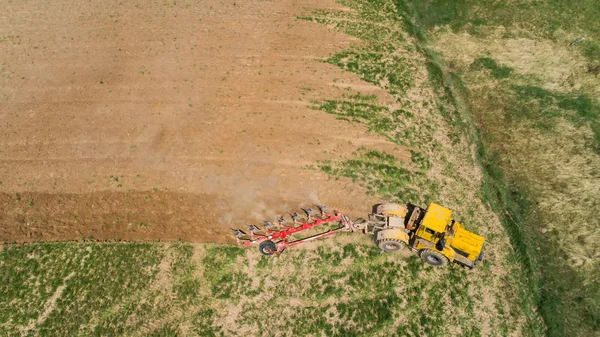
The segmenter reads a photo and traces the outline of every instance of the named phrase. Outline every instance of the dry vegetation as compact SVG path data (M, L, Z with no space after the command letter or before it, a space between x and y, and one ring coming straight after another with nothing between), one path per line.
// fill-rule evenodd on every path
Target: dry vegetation
M435 50L443 55L445 69L461 79L454 83L454 90L463 97L481 129L489 153L497 155L492 163L505 171L504 185L508 196L516 206L511 211L519 227L520 240L513 240L527 255L536 279L533 286L537 289L539 306L551 336L591 336L600 334L600 293L597 288L600 277L600 231L598 224L600 185L600 83L595 70L600 63L600 30L597 24L599 14L597 4L591 1L581 1L576 4L557 2L495 4L491 2L455 2L435 1L428 4L414 4L419 22L434 42ZM570 43L583 36L586 40L574 45Z
M463 76L472 97L471 101L473 109L493 140L490 148L506 153L502 161L503 166L515 180L523 182L530 190L531 197L537 201L536 210L543 221L539 229L543 234L553 232L568 257L565 263L583 270L597 269L600 258L600 247L596 243L600 230L594 221L600 208L597 197L600 192L600 157L594 150L594 132L588 119L595 119L600 110L594 98L600 94L600 83L587 69L589 61L577 51L567 46L566 39L554 42L546 40L539 41L523 38L501 39L500 32L492 32L480 38L439 31L437 36L438 48ZM492 71L480 63L482 59L493 60ZM493 75L495 70L503 67L509 69L504 76ZM471 46L459 50L455 46Z

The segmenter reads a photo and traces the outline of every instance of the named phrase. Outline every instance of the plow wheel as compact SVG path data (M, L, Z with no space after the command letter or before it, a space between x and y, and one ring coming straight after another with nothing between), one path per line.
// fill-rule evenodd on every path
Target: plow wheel
M260 252L264 255L271 255L277 252L277 248L276 244L272 241L268 240L261 242L258 247Z
M382 239L377 241L377 244L379 248L387 252L396 252L401 250L405 247L405 243L402 241L394 239Z
M420 254L421 258L427 263L431 265L441 267L446 265L448 261L448 259L442 254L438 252L428 249L424 249Z

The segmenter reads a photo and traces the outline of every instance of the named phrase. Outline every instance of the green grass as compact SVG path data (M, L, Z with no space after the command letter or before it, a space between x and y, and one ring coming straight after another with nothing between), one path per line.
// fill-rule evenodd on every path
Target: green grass
M412 76L415 68L401 53L396 53L399 47L406 44L403 27L396 25L397 18L391 15L392 3L384 1L373 1L366 6L362 6L359 20L350 14L339 12L316 11L313 15L299 17L299 19L308 20L323 24L335 25L336 29L369 42L366 46L358 49L351 49L343 51L325 59L324 62L330 63L350 72L358 74L363 80L382 87L392 94L402 94L414 86L414 80ZM349 2L350 6L354 5Z
M581 36L585 36L587 40L580 45L585 55L591 60L600 60L600 48L598 43L600 38L600 27L597 23L597 19L600 15L600 9L595 0L585 0L574 2L564 0L531 2L526 1L502 2L487 0L480 1L466 0L455 1L445 0L419 1L397 0L397 5L402 12L410 14L410 19L425 31L442 26L447 26L456 32L464 30L472 34L480 34L479 26L501 26L509 28L522 25L531 30L535 29L543 38L554 38L558 30L563 30L577 33Z
M75 335L82 332L87 333L104 332L121 333L126 331L125 323L127 315L142 314L144 310L143 305L132 302L131 294L139 293L145 289L156 274L156 265L162 258L161 251L153 244L98 245L94 244L49 243L28 246L4 248L0 254L0 292L3 296L0 306L0 325L25 326L40 321L31 327L44 335ZM98 320L95 330L85 328L98 312L106 312L108 315ZM109 315L117 303L124 306L118 310L122 315ZM61 295L54 299L55 309L50 311L53 296L57 293L58 289L63 289ZM5 333L12 332L9 328Z
M264 288L262 294L281 289L276 296L268 301L255 302L248 298L245 303L252 303L245 306L243 322L268 322L272 326L259 325L264 333L278 332L285 336L318 335L338 336L381 335L393 335L402 336L406 330L423 333L428 327L421 326L420 321L412 319L401 325L397 324L399 318L415 315L433 320L432 328L441 333L448 331L451 317L436 314L448 308L449 303L436 301L436 293L441 294L443 288L452 289L458 302L469 301L469 283L459 269L457 275L462 283L451 283L448 278L437 279L427 286L416 278L411 280L404 277L409 268L427 278L438 271L426 267L416 258L405 260L397 255L384 254L370 244L347 243L339 246L323 243L313 250L290 249L276 262L266 256L268 266L256 270L256 274L267 276L273 284ZM286 323L267 319L281 310L292 313ZM280 273L275 266L283 268L298 266L294 273ZM419 306L430 306L430 311L425 314L418 311ZM420 295L422 290L429 290L432 296L426 299ZM460 323L467 329L471 329L472 323L465 320ZM298 304L294 307L285 309L282 305L289 302ZM397 279L405 279L405 284L398 284ZM298 264L297 259L303 260Z
M371 195L376 195L386 200L394 202L402 202L406 200L410 200L424 204L435 200L436 192L436 187L435 183L431 182L427 185L427 180L423 173L418 171L411 171L403 167L397 158L389 154L373 150L369 150L362 148L356 153L356 157L351 159L339 162L324 162L319 164L320 169L333 176L350 178L354 182L358 183L366 188ZM422 165L428 163L423 155L415 153L414 159Z
M217 336L240 334L244 326L252 328L257 335L266 336L276 333L283 336L298 336L312 334L333 336L390 335L402 336L408 331L418 334L443 334L458 326L465 331L477 331L477 322L469 319L476 299L471 295L480 287L459 266L441 270L424 265L416 256L406 259L399 255L382 253L365 237L351 235L337 240L320 241L313 250L291 248L279 257L263 257L255 249L243 250L236 247L212 245L199 246L183 243L169 245L108 243L104 244L53 243L24 246L6 246L0 255L2 278L0 335L17 335L20 328L39 318L47 303L59 287L63 289L47 319L28 332L48 336L85 335ZM239 309L232 324L225 325L218 319L230 315L234 307ZM443 313L458 305L466 309L450 316ZM249 267L246 261L259 261L260 265ZM448 300L440 301L449 291L451 295ZM190 287L190 280L199 285ZM278 321L272 317L287 317Z
M600 104L585 93L572 93L556 92L544 89L537 86L527 85L511 85L512 92L505 93L498 99L506 99L506 96L513 96L515 100L508 109L510 117L518 119L527 119L538 128L548 131L553 131L559 119L563 118L571 122L574 126L578 127L585 126L589 127L593 135L587 145L591 149L600 155L600 137L598 125L600 118Z
M361 79L374 84L378 85L383 82L386 83L383 87L393 94L405 93L413 84L410 74L412 71L405 62L405 58L398 56L389 56L383 53L378 48L374 50L366 49L359 52L349 51L344 51L337 54L326 60L327 63L333 64L343 69L360 75Z
M0 335L18 335L18 331L28 331L30 335L59 336L94 335L98 336L115 335L174 335L184 321L194 322L194 328L200 336L217 336L218 328L213 325L215 311L208 306L210 301L200 288L200 282L206 282L195 274L199 266L191 260L193 245L178 243L166 247L161 244L99 243L43 243L24 246L6 246L0 254ZM180 315L175 313L182 310L189 310L187 314ZM161 264L169 265L168 270L162 270ZM151 323L165 321L165 325Z
M487 57L480 57L474 61L471 65L471 69L478 70L484 68L490 70L492 77L499 79L508 78L514 70L514 69L510 67L502 66L498 65L496 61L491 58Z
M422 133L419 138L414 135L418 132L423 133L418 126L409 125L406 121L414 117L409 108L390 109L389 106L381 105L377 100L376 96L372 95L365 95L358 93L346 94L338 99L330 99L319 101L313 101L313 109L320 110L330 114L335 115L337 119L357 123L365 124L369 132L373 132L382 136L394 143L400 145L414 146L422 141ZM424 157L420 161L427 161Z
M248 285L249 279L239 272L240 267L244 266L248 262L244 261L238 261L238 257L244 256L244 250L237 247L231 247L215 246L207 248L207 252L202 261L205 266L204 273L206 279L212 296L219 299L230 299L235 300L244 290L244 286Z
M0 303L12 303L16 300L33 304L11 307L27 317L37 318L36 310L43 307L58 286L65 285L63 294L78 294L58 298L56 307L44 325L44 336L77 335L175 335L208 336L233 335L248 326L261 335L299 336L311 334L335 336L384 335L441 335L451 333L458 327L466 334L474 336L482 335L478 320L472 319L477 306L481 304L482 282L480 273L470 275L457 265L440 270L426 265L414 255L408 259L396 254L384 254L366 237L350 233L336 239L319 242L314 249L291 248L279 257L261 257L255 248L246 250L237 247L216 245L195 246L177 242L166 246L162 244L100 244L54 243L4 247L0 257L2 275L22 275L2 283L19 292L2 290ZM14 320L19 315L8 310L0 310L11 315L0 326L0 334L11 334L20 326L28 323L30 319ZM43 275L41 284L55 284L40 296L28 288L37 275ZM375 152L366 154L366 159L391 166L394 160L391 156ZM63 319L74 307L81 311L73 321ZM222 319L237 311L238 315L231 324L223 325ZM45 257L41 265L32 262L37 257ZM490 271L484 267L480 270L487 276ZM272 320L284 316L288 320ZM76 275L64 281L72 272Z

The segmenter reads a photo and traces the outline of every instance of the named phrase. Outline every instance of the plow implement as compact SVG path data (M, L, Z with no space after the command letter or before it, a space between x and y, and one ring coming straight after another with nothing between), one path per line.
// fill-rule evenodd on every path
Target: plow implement
M427 209L410 204L383 203L373 206L373 212L365 219L353 220L336 210L329 212L327 206L318 206L319 212L309 209L302 209L305 215L295 213L289 214L289 219L282 216L277 218L276 224L267 220L263 221L262 228L252 224L246 224L247 232L240 229L232 229L238 243L245 247L257 246L260 252L265 255L281 254L288 247L345 232L360 232L373 236L379 248L386 252L395 252L407 247L418 254L426 263L436 266L444 266L450 261L473 269L483 258L483 250L484 238L465 229L463 225L453 218L451 210L432 202ZM294 234L298 234L302 238L294 239ZM317 234L305 234L317 231ZM303 237L301 232L305 232Z
M277 220L277 225L269 221L263 221L263 229L251 224L247 224L249 234L239 229L234 229L233 232L238 243L246 247L257 245L260 252L265 255L278 254L282 252L288 247L325 237L334 235L340 232L353 232L355 229L349 218L336 211L327 214L327 206L320 206L320 215L316 215L312 209L302 209L306 214L306 221L300 221L301 216L297 213L290 214L291 221L281 216ZM312 229L317 229L326 225L336 224L340 224L336 228L317 234L296 240L290 241L289 237L294 234Z

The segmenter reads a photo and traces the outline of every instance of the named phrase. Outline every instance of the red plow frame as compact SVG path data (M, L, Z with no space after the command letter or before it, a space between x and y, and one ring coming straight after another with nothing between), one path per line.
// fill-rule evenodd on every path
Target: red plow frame
M286 226L282 224L284 218L280 218L279 230L272 230L268 228L274 225L267 221L264 222L267 226L262 230L253 225L248 225L251 234L247 235L243 232L239 230L234 230L237 242L245 247L249 247L258 244L260 252L265 255L280 254L288 247L325 237L331 236L341 232L355 232L354 226L348 217L334 210L333 214L321 213L321 218L314 219L311 214L311 209L307 213L308 217L307 222L296 222L297 214L293 214L294 225L290 226ZM288 241L288 236L320 226L340 221L340 227L318 234L294 241Z

